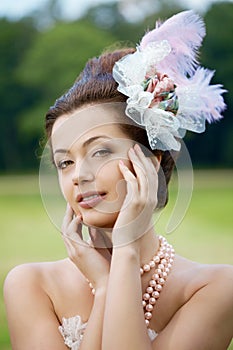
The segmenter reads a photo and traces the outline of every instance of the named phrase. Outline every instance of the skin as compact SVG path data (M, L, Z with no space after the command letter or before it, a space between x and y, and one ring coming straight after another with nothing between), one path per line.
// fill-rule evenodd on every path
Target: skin
M142 296L148 284L149 277L145 273L141 279L139 271L141 265L149 261L158 249L158 241L152 222L153 210L157 205L156 191L158 186L157 175L160 159L145 156L138 145L128 138L116 124L116 116L103 106L94 107L91 111L84 108L78 116L82 119L82 130L70 123L72 116L64 115L56 121L53 129L52 142L55 163L58 167L59 180L62 191L68 203L62 230L69 258L57 262L20 265L12 270L6 279L4 289L5 300L13 350L42 349L67 349L58 330L63 318L80 315L83 321L88 323L80 350L107 350L142 349L217 350L226 349L232 337L233 321L233 268L227 265L202 265L188 260L176 255L173 266L161 293L149 327L160 333L152 343L148 337L141 305ZM83 208L77 200L79 194L92 189L106 193L104 199L92 208ZM82 237L82 227L85 223L89 228L91 242L87 243ZM93 296L85 278L91 282L97 293ZM86 141L94 138L98 139L84 147ZM98 125L100 121L108 120L108 124ZM99 137L107 134L110 140ZM111 149L111 153L106 151L106 145Z

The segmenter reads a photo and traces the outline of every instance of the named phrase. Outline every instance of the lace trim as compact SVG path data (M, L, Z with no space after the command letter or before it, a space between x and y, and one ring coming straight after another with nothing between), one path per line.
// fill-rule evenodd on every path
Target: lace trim
M80 316L78 315L73 317L67 318L62 318L62 325L58 327L58 328L60 332L63 337L65 345L66 345L72 350L78 350L80 346L85 330L87 326L87 323L83 323ZM158 334L153 330L152 329L148 329L148 334L151 341L155 339Z
M66 345L72 350L78 350L80 346L87 324L88 323L83 323L80 316L78 315L67 319L66 318L62 318L62 325L58 327L58 328L60 332L63 337L65 345Z

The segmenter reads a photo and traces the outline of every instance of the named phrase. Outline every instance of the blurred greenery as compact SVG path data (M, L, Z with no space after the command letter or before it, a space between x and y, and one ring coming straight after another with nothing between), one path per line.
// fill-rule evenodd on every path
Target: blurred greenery
M40 196L37 176L21 175L23 176L0 176L0 183L1 240L0 249L0 280L1 290L7 272L16 265L23 263L37 261L50 261L66 257L66 252L59 232L51 222L44 209ZM166 237L174 245L176 252L190 259L204 263L220 263L233 264L232 245L233 245L232 226L233 222L232 215L233 204L232 200L233 190L233 185L232 181L233 171L228 170L214 171L194 171L194 188L191 203L185 216L177 229ZM163 234L173 209L177 192L177 181L175 175L171 183L169 203L156 225L158 232ZM2 294L0 294L0 350L9 350L10 346Z
M44 7L29 17L13 22L4 18L0 19L0 115L0 126L2 132L0 142L0 172L34 170L38 167L40 150L39 145L40 141L43 136L44 116L50 105L54 103L55 99L66 91L79 74L88 58L98 55L106 48L117 42L135 46L147 28L152 28L156 19L161 18L166 18L182 9L175 0L168 1L160 0L155 3L151 0L146 2L150 9L149 14L135 22L130 16L124 16L124 10L118 1L92 7L82 18L70 22L64 19L59 11L57 0L49 0ZM186 140L194 165L204 167L231 167L233 163L233 132L231 116L233 107L233 103L230 97L233 91L232 75L233 43L231 36L233 29L233 3L225 1L214 4L206 13L204 17L207 28L207 36L201 51L200 60L203 65L217 70L213 83L222 82L229 93L225 95L228 108L224 114L225 118L221 122L208 127L208 132L200 135L187 135Z

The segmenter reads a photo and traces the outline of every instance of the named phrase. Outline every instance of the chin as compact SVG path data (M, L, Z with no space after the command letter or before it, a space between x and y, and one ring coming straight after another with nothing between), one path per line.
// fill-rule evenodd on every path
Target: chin
M103 228L113 228L119 213L113 213L109 214L105 213L100 213L99 211L95 212L92 211L94 210L88 210L88 212L82 213L82 217L84 225L92 227Z

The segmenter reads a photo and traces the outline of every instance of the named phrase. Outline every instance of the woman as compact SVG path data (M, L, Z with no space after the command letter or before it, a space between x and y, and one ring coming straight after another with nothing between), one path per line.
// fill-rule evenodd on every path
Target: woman
M167 188L180 145L179 141L187 130L198 132L204 131L205 122L219 119L224 106L221 87L209 84L212 73L197 66L195 55L204 35L204 24L191 10L176 15L144 36L138 49L124 49L104 54L89 61L83 71L69 91L55 102L46 115L46 129L50 144L54 163L58 171L59 183L67 204L62 231L69 258L54 262L22 265L12 270L5 281L5 299L12 345L13 349L76 349L86 350L153 349L179 350L206 349L216 350L227 349L233 334L233 268L226 265L203 265L174 254L174 250L164 238L156 234L152 218L154 210L165 206L167 199ZM82 232L83 226L88 226L89 240L85 239Z

